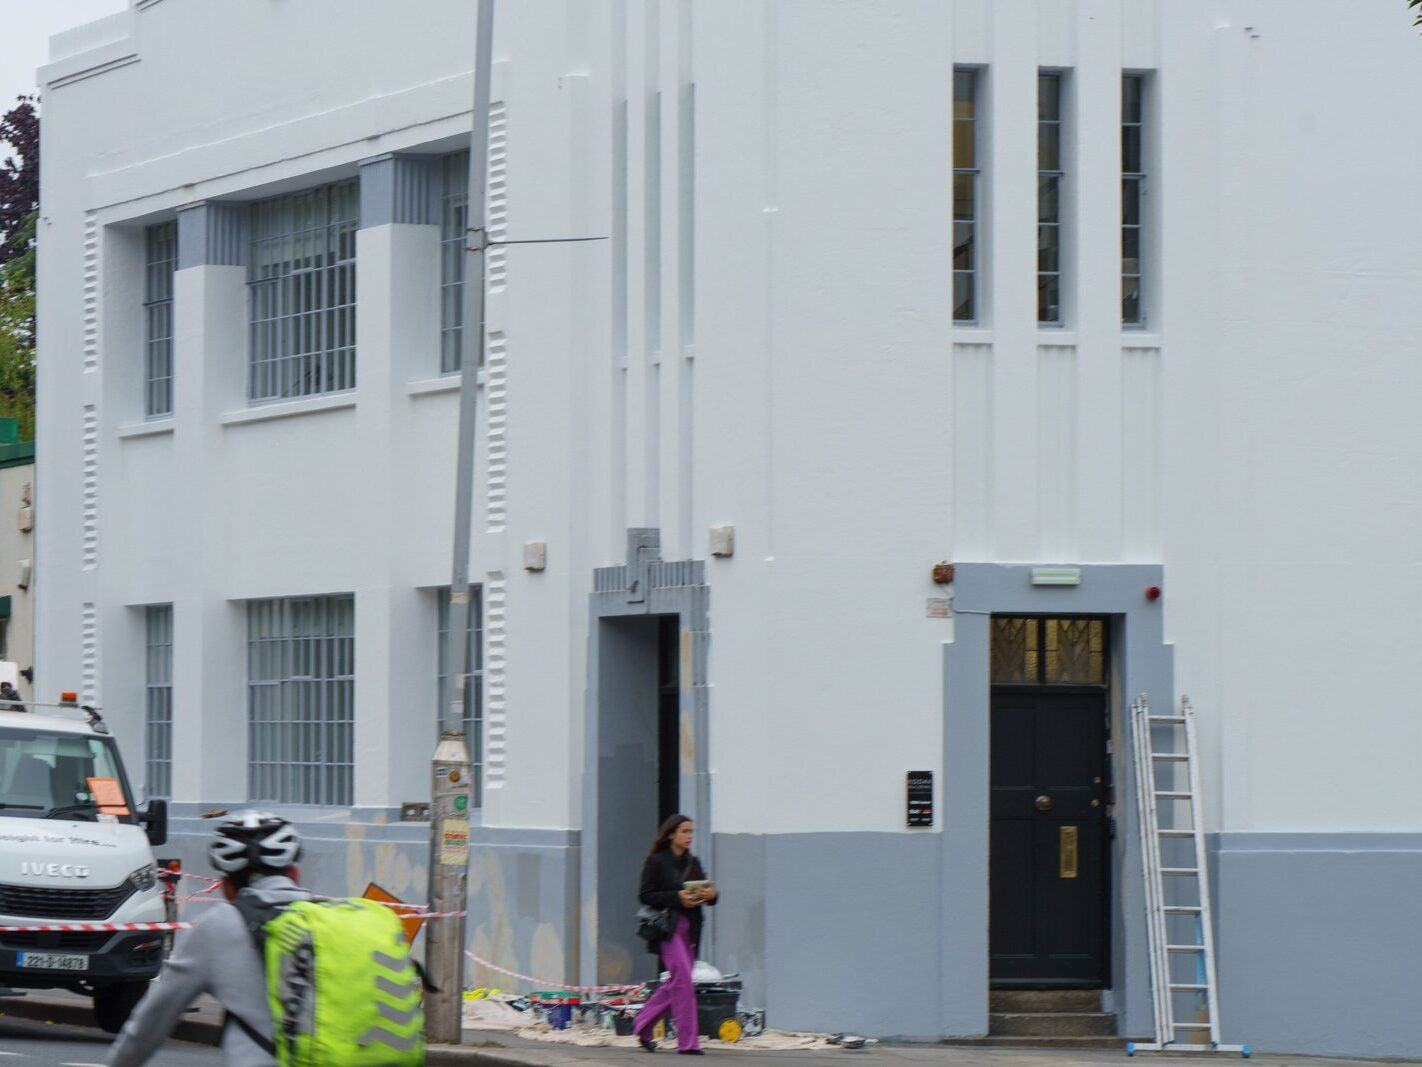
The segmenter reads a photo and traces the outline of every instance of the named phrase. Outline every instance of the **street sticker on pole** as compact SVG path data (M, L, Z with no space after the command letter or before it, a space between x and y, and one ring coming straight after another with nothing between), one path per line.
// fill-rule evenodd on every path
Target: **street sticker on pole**
M469 844L469 826L467 818L446 818L441 821L440 836L440 864L463 866L467 864Z

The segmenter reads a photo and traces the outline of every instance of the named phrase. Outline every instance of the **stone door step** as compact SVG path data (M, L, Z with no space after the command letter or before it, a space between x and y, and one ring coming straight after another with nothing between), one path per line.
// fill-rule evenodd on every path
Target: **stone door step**
M1082 1037L1116 1036L1116 1018L1114 1014L1101 1012L1076 1012L1052 1011L1048 1012L994 1012L989 1015L989 1036Z
M996 989L990 991L989 1010L993 1012L1017 1013L1070 1012L1099 1012L1101 1008L1101 991L1097 989L1069 989L1023 990Z

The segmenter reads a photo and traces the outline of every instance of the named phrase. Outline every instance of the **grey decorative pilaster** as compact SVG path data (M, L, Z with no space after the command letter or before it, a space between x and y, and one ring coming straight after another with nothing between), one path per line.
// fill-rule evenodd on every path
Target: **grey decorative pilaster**
M367 228L394 223L438 225L440 218L440 183L439 160L435 157L386 154L360 162L360 228Z
M180 208L177 213L178 235L178 269L202 266L247 266L249 246L248 205L241 203L204 201Z

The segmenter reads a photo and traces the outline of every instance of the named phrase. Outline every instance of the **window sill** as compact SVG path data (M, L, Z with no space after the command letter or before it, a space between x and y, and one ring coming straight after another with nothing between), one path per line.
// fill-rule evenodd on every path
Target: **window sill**
M222 425L233 425L334 410L350 409L356 407L356 395L352 390L340 393L331 394L291 401L281 401L224 413L218 418Z
M456 373L432 379L406 381L405 389L407 395L416 396L440 394L459 391L462 383L462 374Z
M457 393L462 387L463 372L456 372L435 378L407 381L405 388L407 395L416 396L439 394L453 392ZM482 387L485 383L485 371L481 369L478 373L475 387Z
M1121 344L1123 348L1148 349L1158 349L1162 347L1163 342L1160 334L1152 331L1127 328L1122 330Z
M1043 346L1075 347L1077 343L1077 335L1075 331L1059 327L1039 326L1037 330L1037 344Z
M951 333L951 339L954 343L963 344L990 345L994 343L993 331L989 328L976 326L955 326Z
M173 433L175 428L175 420L171 415L163 418L146 422L119 426L116 432L118 437L122 439L161 435Z

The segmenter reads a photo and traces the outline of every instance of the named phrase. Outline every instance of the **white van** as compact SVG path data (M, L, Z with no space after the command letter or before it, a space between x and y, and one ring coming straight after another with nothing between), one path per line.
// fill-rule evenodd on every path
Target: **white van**
M20 931L12 927L97 922L120 924L165 921L152 847L167 840L167 809L164 800L150 801L145 812L138 812L116 745L95 713L74 709L75 717L0 709L0 986L19 988L64 988L92 996L97 1020L106 1031L117 1032L163 963L165 934L152 931Z

